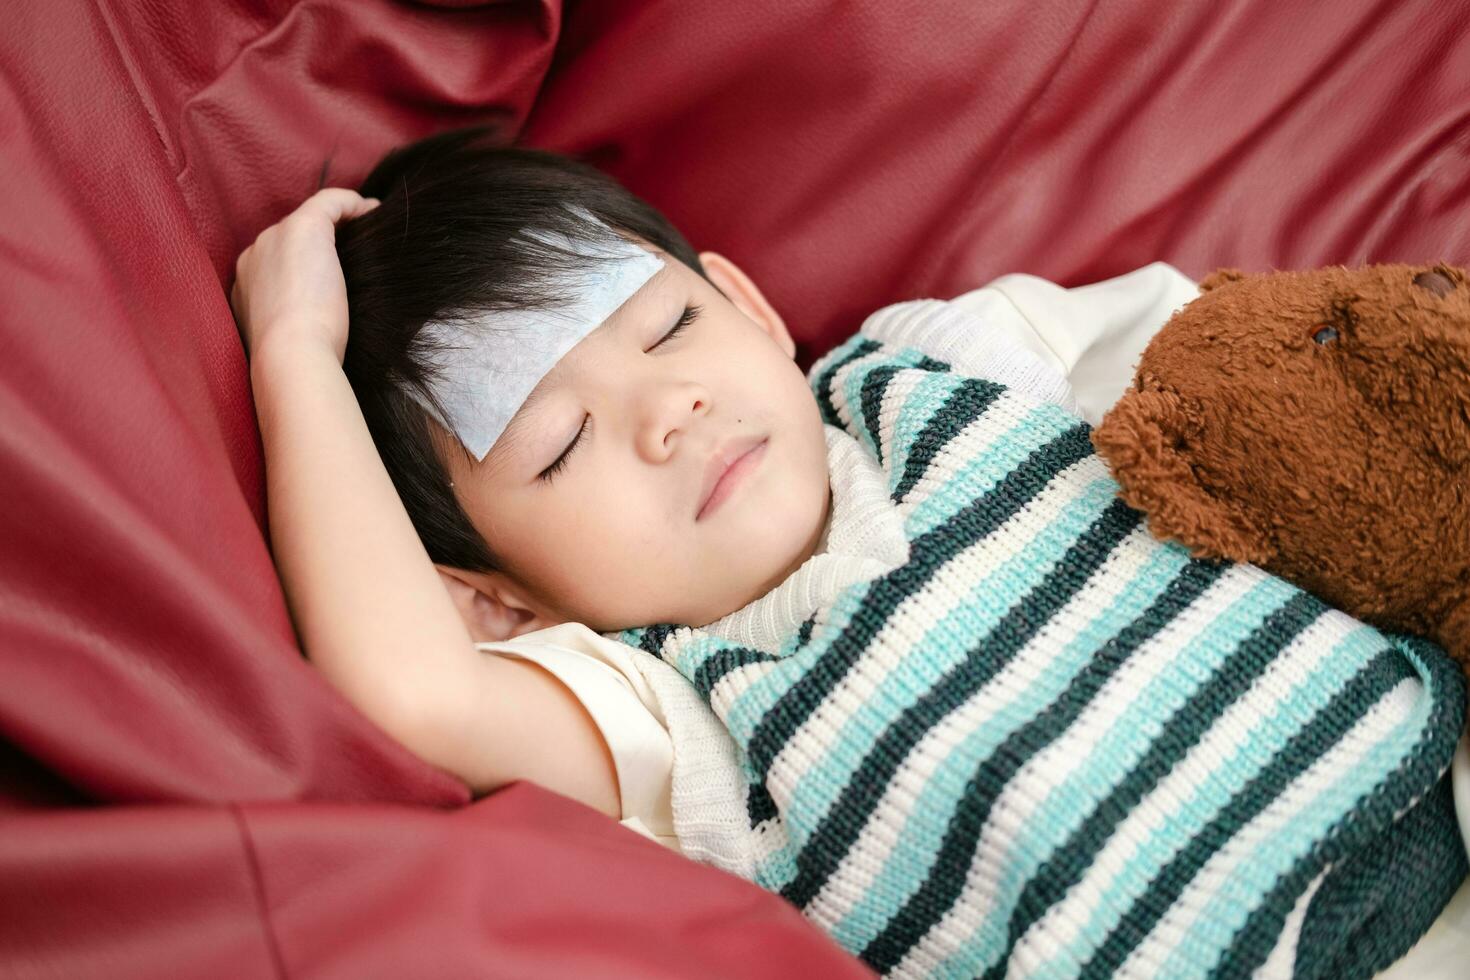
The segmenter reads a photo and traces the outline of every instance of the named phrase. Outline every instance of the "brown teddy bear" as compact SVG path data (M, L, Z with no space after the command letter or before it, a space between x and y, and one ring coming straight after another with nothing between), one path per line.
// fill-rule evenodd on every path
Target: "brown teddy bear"
M1202 295L1174 315L1145 348L1132 385L1091 436L1121 485L1124 502L1146 513L1153 534L1188 545L1195 556L1249 561L1314 593L1330 604L1382 628L1428 636L1470 669L1470 286L1463 268L1389 265L1253 275L1222 269L1201 282Z

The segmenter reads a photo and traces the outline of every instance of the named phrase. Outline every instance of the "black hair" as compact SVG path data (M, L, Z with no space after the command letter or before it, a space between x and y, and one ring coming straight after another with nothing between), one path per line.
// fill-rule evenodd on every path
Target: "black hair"
M659 249L705 276L699 257L679 232L657 210L593 167L560 154L509 145L487 126L437 134L389 152L362 183L359 193L382 201L375 210L338 226L336 241L349 299L349 330L343 366L382 461L432 561L468 571L499 571L505 567L471 522L455 496L428 414L408 391L438 405L427 385L438 355L421 331L426 322L467 319L489 310L548 308L566 303L567 278L586 266L585 249L606 242L607 232L586 216ZM571 240L570 248L553 244L557 235Z

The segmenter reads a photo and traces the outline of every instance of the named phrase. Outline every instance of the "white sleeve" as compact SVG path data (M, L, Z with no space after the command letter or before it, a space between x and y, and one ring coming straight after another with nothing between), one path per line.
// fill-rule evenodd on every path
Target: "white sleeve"
M985 309L973 310L953 302L927 299L898 303L878 310L863 323L860 333L869 338L894 347L913 349L945 363L959 375L990 380L1026 392L1040 400L1053 402L1076 414L1080 410L1066 377L1018 338L1030 330L1010 302L984 304Z
M576 623L566 623L502 642L476 644L481 652L533 662L560 680L583 705L602 735L612 757L618 778L623 822L638 821L633 829L646 829L659 839L673 834L669 800L674 746L662 716L648 702L653 698L640 674L626 664L626 648Z
M1095 426L1131 383L1137 360L1150 339L1175 311L1199 294L1195 283L1169 264L1157 262L1103 282L1068 289L1032 275L1011 273L951 301L1012 333L1014 338L1070 382L1083 418Z

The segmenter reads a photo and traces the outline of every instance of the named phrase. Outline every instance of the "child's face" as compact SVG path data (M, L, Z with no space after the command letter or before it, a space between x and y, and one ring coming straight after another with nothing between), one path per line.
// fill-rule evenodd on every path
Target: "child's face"
M701 258L719 290L675 258L664 254L664 268L553 367L482 462L476 463L463 452L445 453L457 495L476 527L507 566L507 574L455 572L492 606L484 616L512 616L514 634L570 620L604 631L667 622L702 626L735 610L773 589L812 554L827 517L829 495L825 440L820 414L783 322L748 278L728 260L707 252ZM751 449L709 501L711 484L729 460ZM697 317L666 338L688 307L700 307ZM470 627L478 640L494 632ZM555 472L547 472L575 441Z

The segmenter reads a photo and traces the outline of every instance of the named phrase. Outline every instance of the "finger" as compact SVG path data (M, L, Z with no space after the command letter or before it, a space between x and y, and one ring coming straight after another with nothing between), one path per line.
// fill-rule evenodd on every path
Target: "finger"
M325 188L312 195L303 206L303 210L309 208L324 216L334 224L365 213L375 207L377 202L361 197L357 192L344 188Z
M335 220L337 223L357 217L367 213L375 208L381 203L378 199L359 197L355 203L351 203Z
M356 217L365 214L378 207L382 202L376 198L362 198L362 204L351 217Z

